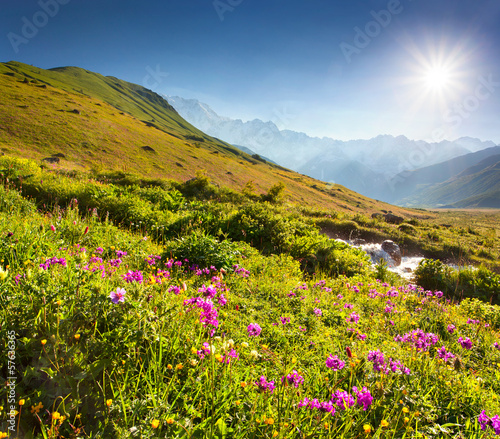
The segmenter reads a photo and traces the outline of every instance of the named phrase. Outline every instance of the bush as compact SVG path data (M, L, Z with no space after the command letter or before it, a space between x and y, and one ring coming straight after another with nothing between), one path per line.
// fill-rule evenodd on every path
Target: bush
M174 258L178 260L188 259L191 264L195 264L202 268L214 266L218 269L222 268L229 269L244 255L255 253L247 244L239 242L233 242L229 240L220 241L216 238L205 234L201 232L197 232L181 238L167 244L163 255L163 259L167 259Z
M491 303L499 303L499 298L500 275L497 275L484 267L477 269L471 267L459 270L455 270L438 260L423 259L415 271L415 277L417 284L426 289L431 290L440 290L448 296L458 299L467 298L477 298L488 301Z

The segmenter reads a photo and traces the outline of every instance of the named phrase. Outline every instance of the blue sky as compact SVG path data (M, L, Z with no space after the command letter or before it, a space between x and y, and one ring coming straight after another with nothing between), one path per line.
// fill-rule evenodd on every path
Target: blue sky
M279 127L340 139L368 138L381 134L405 135L413 139L439 140L468 136L500 142L500 56L500 1L490 0L206 0L2 0L0 61L16 60L45 68L73 65L147 86L159 93L198 99L211 105L219 114L235 118L273 120Z

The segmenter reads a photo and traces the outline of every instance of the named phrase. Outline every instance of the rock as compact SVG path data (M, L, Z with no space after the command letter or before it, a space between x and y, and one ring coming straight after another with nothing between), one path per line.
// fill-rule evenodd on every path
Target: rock
M42 161L49 163L58 163L60 162L60 158L58 157L46 157L48 158L43 158Z
M155 153L157 152L151 147L149 146L142 146L141 148L145 151Z
M73 109L71 112L75 114L79 114L77 115L81 114L80 110L76 109Z
M371 216L372 219L383 219L384 217L384 215L380 213L373 213Z
M391 240L387 240L382 243L382 244L381 248L388 254L394 262L396 267L397 266L401 265L401 252L399 246Z
M390 212L384 215L385 221L389 223L398 225L402 223L404 220L404 218L393 214Z
M66 158L64 157L66 156L62 153L55 153L57 154L53 154L52 157Z
M360 238L356 238L352 241L352 245L356 246L360 246L366 244L366 240Z

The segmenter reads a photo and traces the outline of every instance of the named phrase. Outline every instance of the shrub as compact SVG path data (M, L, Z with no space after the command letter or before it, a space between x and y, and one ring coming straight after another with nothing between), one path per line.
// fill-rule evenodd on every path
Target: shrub
M247 244L239 242L233 242L229 240L219 241L218 239L200 232L197 232L183 237L167 244L162 258L167 259L174 258L178 260L188 259L191 264L195 264L202 268L214 266L218 269L222 268L227 269L231 268L240 259L242 255L248 255L254 253Z

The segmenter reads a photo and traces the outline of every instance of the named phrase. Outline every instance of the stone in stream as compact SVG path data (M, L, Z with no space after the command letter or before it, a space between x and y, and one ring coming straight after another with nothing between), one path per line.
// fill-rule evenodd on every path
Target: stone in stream
M400 249L398 245L392 241L391 240L387 240L382 243L382 244L381 248L388 254L394 262L395 266L397 266L401 265L401 258L402 258Z

